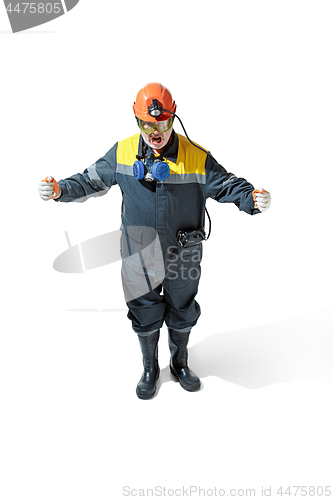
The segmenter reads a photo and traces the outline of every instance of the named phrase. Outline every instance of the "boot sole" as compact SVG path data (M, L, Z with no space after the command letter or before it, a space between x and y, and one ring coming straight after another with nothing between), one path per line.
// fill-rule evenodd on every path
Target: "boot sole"
M201 381L198 386L191 387L185 386L184 386L176 373L172 367L170 365L170 370L171 372L177 379L183 389L189 392L193 392L198 391L201 387Z

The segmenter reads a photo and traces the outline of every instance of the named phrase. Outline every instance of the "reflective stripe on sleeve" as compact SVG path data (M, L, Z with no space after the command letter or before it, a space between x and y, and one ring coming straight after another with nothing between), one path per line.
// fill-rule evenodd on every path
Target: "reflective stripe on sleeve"
M87 172L89 179L93 182L102 190L109 190L110 188L104 184L100 177L99 176L96 169L96 163L94 163L94 164L87 168Z

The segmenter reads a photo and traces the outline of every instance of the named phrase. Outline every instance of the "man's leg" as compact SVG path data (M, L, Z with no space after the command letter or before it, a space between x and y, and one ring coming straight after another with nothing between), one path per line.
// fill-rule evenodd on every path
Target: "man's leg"
M142 355L144 370L141 378L137 386L136 392L138 397L141 399L150 399L155 395L156 389L156 383L158 379L160 371L158 361L158 343L160 331L158 330L154 332L147 332L144 334L138 334Z
M166 304L162 295L162 285L160 284L154 288L148 283L144 268L140 273L129 268L123 261L121 277L126 303L128 307L128 313L127 317L131 320L134 331L138 334L157 331L162 327Z
M188 353L187 346L191 329L197 322L200 315L200 307L195 299L198 289L201 271L200 266L202 251L201 245L190 249L180 249L178 253L177 266L173 262L171 271L164 282L164 296L167 303L167 308L165 316L165 320L168 326L169 334L169 346L171 355L170 364L170 370L178 379L182 387L186 390L191 391L195 391L199 390L201 385L200 380L188 366Z
M179 331L169 328L169 346L171 355L170 364L170 370L173 375L178 378L180 385L186 390L191 392L199 390L201 386L200 378L188 367L188 352L187 347L190 331Z
M133 330L137 333L142 354L144 371L136 389L137 396L141 399L150 399L156 394L156 383L159 377L158 352L158 344L160 329L163 324L163 320L166 304L161 294L162 288L162 284L153 289L145 285L146 276L142 273L136 273L123 264L122 269L122 279L125 298L128 308L128 317L131 321Z

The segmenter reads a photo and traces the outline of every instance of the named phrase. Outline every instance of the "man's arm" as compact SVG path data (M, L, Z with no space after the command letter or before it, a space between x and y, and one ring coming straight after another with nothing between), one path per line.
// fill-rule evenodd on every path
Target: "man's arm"
M254 186L245 179L237 177L233 174L228 172L219 164L215 160L208 156L206 162L206 198L210 197L221 203L234 203L240 210L252 215L262 212L259 208L263 206L261 202L261 196L264 196L264 203L267 211L270 201L270 197L269 192L257 194L260 190L255 190Z
M79 173L65 179L63 179L58 182L61 194L55 201L66 202L70 202L74 201L79 202L83 202L92 197L101 196L107 193L111 187L111 186L116 184L116 158L117 142L110 151L105 156L89 167L85 169L83 173Z
M58 182L51 176L40 182L38 186L40 195L43 200L47 201L51 199L62 202L73 202L71 201L81 202L85 201L91 197L105 195L112 185L116 184L116 154L118 142L117 142L106 155L81 173L76 174L70 177L63 179Z

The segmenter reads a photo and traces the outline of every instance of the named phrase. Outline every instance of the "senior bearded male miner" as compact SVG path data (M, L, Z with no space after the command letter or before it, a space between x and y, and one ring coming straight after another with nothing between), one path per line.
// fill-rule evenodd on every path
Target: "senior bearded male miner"
M227 172L207 151L199 148L186 138L173 130L176 105L168 89L158 83L150 83L138 92L133 108L139 129L139 133L115 144L106 154L84 172L56 182L52 176L39 184L39 191L43 200L54 199L61 202L84 201L90 197L104 194L113 186L118 184L123 196L122 214L122 278L129 319L138 336L143 358L144 371L136 389L137 396L142 399L152 398L156 391L156 382L159 376L158 345L160 330L165 320L169 332L170 370L186 391L197 391L200 387L200 380L188 366L187 346L191 329L196 324L200 314L200 308L195 298L198 289L202 248L199 237L197 245L188 248L177 243L177 232L182 231L192 232L204 227L205 201L209 197L221 203L233 203L241 210L253 215L268 210L270 203L270 194L262 189L257 190L244 179ZM146 266L140 250L146 237L151 243L150 247L156 249L157 239L162 256L163 281L158 284L155 255ZM141 258L141 276L139 266L126 265L124 257L125 249L134 243ZM142 283L142 274L149 287L147 294L138 291ZM155 241L146 236L148 230L158 235ZM137 227L147 229L138 232Z

